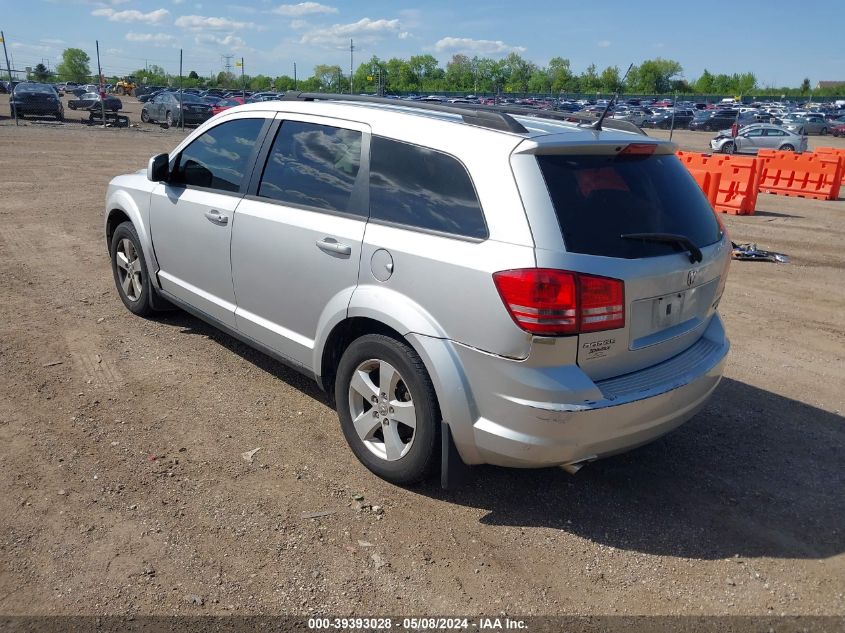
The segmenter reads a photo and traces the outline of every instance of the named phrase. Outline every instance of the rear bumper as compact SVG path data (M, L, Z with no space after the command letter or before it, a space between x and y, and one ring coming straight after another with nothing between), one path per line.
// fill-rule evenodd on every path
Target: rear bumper
M566 464L611 455L649 442L674 429L697 413L720 381L729 345L719 317L715 314L700 340L681 354L644 370L594 383L575 365L552 367L532 367L529 361L513 361L459 345L455 348L466 379L466 389L472 412L469 429L458 428L462 422L448 419L448 407L442 407L459 451L467 463L485 463L513 467L540 467Z

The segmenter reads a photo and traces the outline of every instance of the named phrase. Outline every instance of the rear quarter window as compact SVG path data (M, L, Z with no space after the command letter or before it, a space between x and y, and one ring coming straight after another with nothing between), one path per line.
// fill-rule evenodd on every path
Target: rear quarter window
M481 207L472 182L464 165L453 156L427 148L381 137L373 136L371 144L370 180L370 218L422 229L476 239L487 239L488 232Z
M621 235L637 233L668 233L684 235L700 248L721 240L721 230L710 205L691 175L674 155L653 155L645 157L625 157L614 155L538 155L537 160L550 195L567 251L577 253L629 259L667 255L679 249L670 244L624 239Z

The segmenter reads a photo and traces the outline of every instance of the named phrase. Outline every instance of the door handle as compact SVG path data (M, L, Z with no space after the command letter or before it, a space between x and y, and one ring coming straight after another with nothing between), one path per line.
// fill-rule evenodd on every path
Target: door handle
M208 211L204 214L207 219L217 224L222 225L226 225L228 222L228 216L222 215L219 211L213 210L212 211Z
M326 237L316 242L316 246L325 252L332 254L339 254L345 256L350 256L352 251L351 246L345 244L339 243L333 238Z

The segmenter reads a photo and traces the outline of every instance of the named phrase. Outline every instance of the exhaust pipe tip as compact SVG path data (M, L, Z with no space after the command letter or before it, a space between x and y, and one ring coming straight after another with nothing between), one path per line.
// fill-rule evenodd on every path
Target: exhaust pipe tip
M580 469L586 464L596 460L597 456L593 455L573 462L562 464L560 466L564 471L571 475L577 474Z

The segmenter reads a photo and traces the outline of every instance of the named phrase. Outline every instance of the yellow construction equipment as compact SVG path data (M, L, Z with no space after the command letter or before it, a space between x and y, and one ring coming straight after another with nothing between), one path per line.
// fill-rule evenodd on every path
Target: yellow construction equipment
M134 76L128 76L122 78L115 84L114 93L121 96L128 95L133 97L137 86Z

